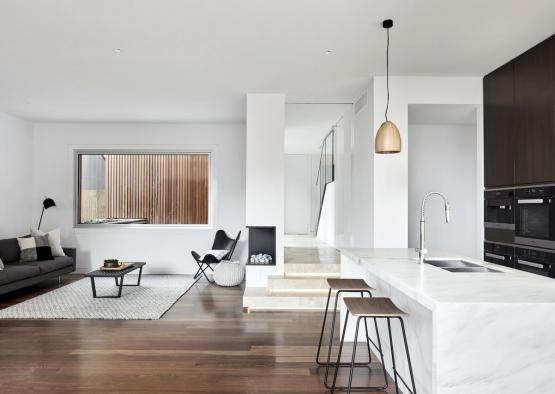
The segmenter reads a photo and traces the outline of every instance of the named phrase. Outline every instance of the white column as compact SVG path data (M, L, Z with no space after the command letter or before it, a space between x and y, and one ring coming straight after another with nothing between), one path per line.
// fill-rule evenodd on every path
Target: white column
M247 266L246 283L247 287L266 287L268 275L283 275L284 252L284 136L285 96L281 94L247 94L246 136L246 226L276 226L276 266L271 267Z

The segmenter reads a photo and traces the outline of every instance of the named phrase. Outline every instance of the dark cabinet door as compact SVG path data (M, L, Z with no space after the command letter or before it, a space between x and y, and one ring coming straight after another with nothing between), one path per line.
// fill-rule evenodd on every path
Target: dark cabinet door
M484 106L484 179L486 187L494 187L515 185L514 173L515 125L514 102L514 74L513 63L511 62L485 76L483 80Z
M554 84L554 46L552 37L536 46L515 59L514 63L515 81L515 109L517 114L516 151L515 172L516 184L530 184L555 181L555 171Z

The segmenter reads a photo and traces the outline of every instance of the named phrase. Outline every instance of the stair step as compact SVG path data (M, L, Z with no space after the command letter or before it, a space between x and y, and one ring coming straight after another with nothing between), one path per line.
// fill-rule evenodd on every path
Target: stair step
M284 292L290 292L296 294L308 293L317 294L327 294L330 289L325 278L301 278L277 276L270 276L268 279L268 294L276 294Z
M284 265L284 272L286 277L298 277L315 278L340 277L340 264L323 264L319 263L315 264L307 263L309 264L298 264L290 263Z
M278 294L267 294L266 288L258 287L251 287L245 289L243 297L243 307L249 310L249 312L262 311L289 311L293 310L316 311L321 311L325 310L327 296L322 296L318 294L311 294L295 295L291 293Z

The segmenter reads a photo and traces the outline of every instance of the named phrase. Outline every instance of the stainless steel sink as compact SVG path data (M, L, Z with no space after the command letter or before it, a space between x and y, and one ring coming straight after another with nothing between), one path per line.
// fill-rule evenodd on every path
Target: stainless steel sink
M465 273L501 273L504 271L497 270L482 266L481 265L462 260L425 260L425 263L451 272L458 273L456 272Z
M431 265L441 268L462 268L477 267L481 267L483 266L473 263L462 260L425 260L425 263Z
M458 273L456 272L467 273L501 273L504 271L501 271L485 267L470 267L466 268L442 268L448 271Z

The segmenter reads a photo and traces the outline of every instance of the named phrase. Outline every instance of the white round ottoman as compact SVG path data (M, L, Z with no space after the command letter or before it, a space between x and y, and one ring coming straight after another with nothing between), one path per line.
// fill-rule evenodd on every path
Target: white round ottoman
M245 267L238 261L222 261L214 267L214 275L213 273L214 280L218 285L227 287L239 285L244 279L245 275Z

